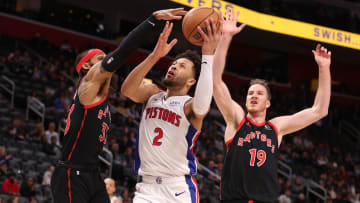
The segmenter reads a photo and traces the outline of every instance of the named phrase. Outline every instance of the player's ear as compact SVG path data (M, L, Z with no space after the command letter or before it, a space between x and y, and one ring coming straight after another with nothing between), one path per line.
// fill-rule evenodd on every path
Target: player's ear
M90 62L87 62L82 64L82 68L86 69L90 69L91 67L91 66Z
M266 108L269 108L271 105L270 99L269 101L267 98L266 103Z
M191 78L187 80L187 85L188 83L189 87L193 86L196 82L197 81L193 78Z

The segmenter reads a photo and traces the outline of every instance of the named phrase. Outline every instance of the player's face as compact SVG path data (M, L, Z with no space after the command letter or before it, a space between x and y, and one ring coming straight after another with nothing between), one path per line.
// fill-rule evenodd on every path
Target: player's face
M93 67L93 65L103 60L106 55L103 53L99 53L97 54L90 59L90 61L86 62L89 64L85 67L82 67L87 70L88 70Z
M108 194L112 194L114 193L116 189L115 186L115 182L111 179L108 178L104 180L106 187L107 192Z
M176 87L174 86L180 87L194 80L193 71L193 66L194 66L193 62L185 58L180 58L173 62L173 63L169 68L163 81L166 87Z
M248 112L250 113L254 113L259 112L266 111L267 108L270 107L270 102L268 99L267 91L265 87L264 86L259 84L256 84L249 87L248 92L246 100L246 107Z

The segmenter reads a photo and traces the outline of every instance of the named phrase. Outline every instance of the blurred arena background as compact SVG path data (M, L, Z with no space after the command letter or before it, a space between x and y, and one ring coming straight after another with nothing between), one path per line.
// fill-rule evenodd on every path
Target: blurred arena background
M106 0L102 1L88 0L0 0L0 181L2 202L11 202L12 196L18 196L19 202L52 202L49 184L50 168L58 161L67 110L72 101L77 79L74 64L75 56L84 49L97 47L104 49L106 53L115 48L127 33L154 11L159 9L181 7L181 4L165 0L148 1L144 0ZM351 34L342 40L353 48L323 43L332 53L332 89L331 106L327 117L306 129L284 138L280 148L279 179L281 186L280 203L327 202L360 203L360 61L360 41L353 41L360 35L360 0L229 0L228 2L262 13L335 29ZM265 31L248 26L233 40L228 57L225 78L233 96L240 104L244 104L249 79L262 78L270 81L273 98L268 117L292 113L311 105L317 85L317 68L311 52L315 47L316 41ZM104 178L110 176L116 180L116 193L122 197L124 203L132 201L136 179L133 173L133 156L141 106L133 103L121 94L119 88L128 72L146 57L153 48L157 38L155 34L152 40L130 57L113 78L110 97L112 117L111 135L100 159ZM223 140L224 122L217 108L213 104L194 149L199 163L198 180L201 202L219 203L219 182L223 163L224 145ZM169 57L161 60L148 76L149 81L156 82L163 76L174 55L189 48L200 50L186 41L181 32L181 22L176 22L172 36L178 38L179 42L171 52ZM14 176L20 187L20 193L14 193L3 183L10 176ZM184 0L188 4L217 3L221 0ZM317 37L328 38L334 37L319 28Z

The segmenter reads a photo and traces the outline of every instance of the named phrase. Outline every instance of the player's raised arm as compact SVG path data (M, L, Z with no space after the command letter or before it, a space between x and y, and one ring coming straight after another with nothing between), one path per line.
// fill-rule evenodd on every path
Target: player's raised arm
M148 100L149 97L160 90L156 86L152 84L146 84L142 83L143 80L152 67L157 63L159 59L167 55L168 53L177 42L177 39L173 39L170 43L167 42L173 26L173 23L166 22L166 24L163 30L159 37L158 41L155 48L151 54L141 63L131 71L124 81L121 88L121 93L129 98L135 102L143 103Z
M325 48L318 44L315 50L312 51L314 55L315 60L318 65L319 73L319 83L315 98L314 105L310 108L305 109L299 112L292 115L286 116L276 117L270 121L277 127L278 131L278 135L281 136L294 132L303 128L319 120L327 115L330 101L331 91L331 79L330 72L331 56L331 52Z
M216 103L224 118L224 119L229 127L232 126L236 129L241 120L244 116L244 112L240 105L235 102L231 97L230 93L226 85L222 79L222 74L223 74L226 62L226 56L233 36L240 32L247 24L243 24L237 28L236 23L237 15L235 19L233 17L233 11L228 10L226 14L226 19L222 21L222 34L215 54L214 61L213 84L214 91L213 95Z
M197 28L203 39L202 52L202 57L201 68L193 99L185 105L185 111L194 127L201 130L202 122L203 118L205 117L209 110L212 98L213 89L212 85L213 69L213 60L215 51L220 38L221 31L218 27L217 29L215 23L211 18L210 23L207 19L205 22L207 27L207 34L198 26Z
M97 82L102 84L106 79L111 77L113 72L117 70L125 61L128 57L132 54L141 46L143 42L149 38L149 33L152 33L158 30L161 25L161 20L180 20L186 13L183 8L178 8L174 9L170 9L155 11L152 15L133 30L129 33L125 39L119 44L118 48L110 53L103 59L101 63L96 64L96 66L90 70L85 79L88 81L92 81Z

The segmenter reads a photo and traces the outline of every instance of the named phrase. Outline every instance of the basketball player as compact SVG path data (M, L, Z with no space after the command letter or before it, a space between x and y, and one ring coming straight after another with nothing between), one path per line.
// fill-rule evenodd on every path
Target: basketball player
M81 81L74 97L74 102L70 108L67 120L67 124L64 135L62 154L62 158L56 168L52 177L51 186L55 203L105 203L110 201L105 188L104 182L101 178L97 168L98 156L106 142L110 121L110 113L107 98L111 78L114 71L124 63L126 58L136 50L146 38L150 32L154 32L161 24L160 20L164 20L181 19L186 12L181 8L177 9L162 10L154 12L152 16L138 26L122 41L117 49L106 56L103 51L96 49L92 49L82 53L77 58L76 63L76 69L81 79Z
M284 135L289 134L304 128L324 117L327 115L330 99L331 85L330 72L331 52L328 52L325 48L318 45L313 53L319 70L319 84L313 106L292 115L282 116L274 118L269 121L265 120L266 116L266 111L270 106L270 101L271 97L269 88L265 80L251 80L246 99L246 114L241 106L232 99L229 91L222 79L222 75L224 71L226 55L233 36L238 33L244 28L245 24L238 27L236 25L236 21L233 17L233 13L228 11L226 19L223 23L221 38L214 57L214 73L213 77L214 83L214 95L215 101L224 118L226 124L226 128L224 137L227 148L221 182L221 200L226 203L275 202L279 194L279 189L277 176L278 148Z
M212 97L212 71L213 57L220 35L220 29L216 29L215 22L210 23L206 21L208 31L206 35L199 27L197 28L204 40L202 47L202 58L194 51L187 51L177 56L175 60L169 68L163 82L168 90L163 91L153 84L142 84L143 79L160 58L166 55L176 43L178 39L174 39L169 43L167 43L173 24L168 23L159 38L156 47L150 55L128 75L122 86L122 93L135 102L145 104L140 124L135 161L135 173L139 176L134 201L136 203L188 202L195 203L199 202L199 195L195 180L192 176L197 170L195 157L192 151L202 125L203 120L209 110ZM187 95L189 90L196 82L197 78L196 73L201 67L200 74L193 98Z

